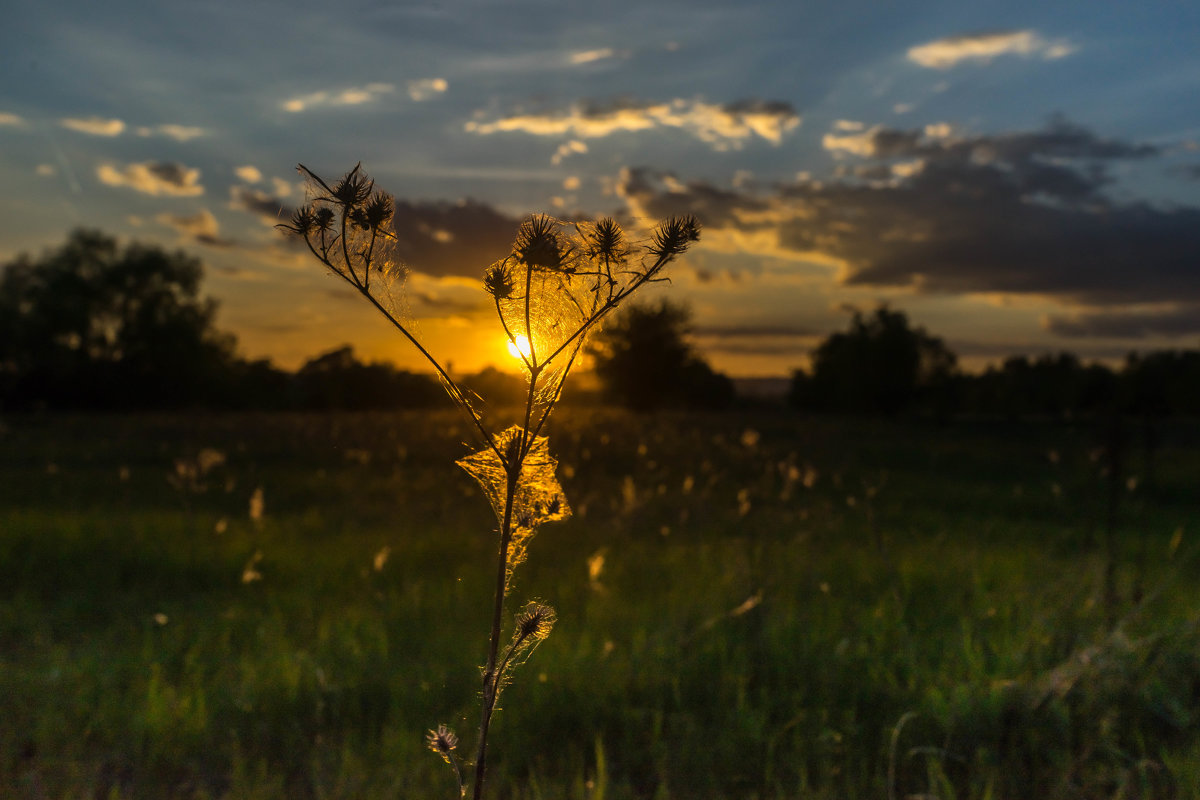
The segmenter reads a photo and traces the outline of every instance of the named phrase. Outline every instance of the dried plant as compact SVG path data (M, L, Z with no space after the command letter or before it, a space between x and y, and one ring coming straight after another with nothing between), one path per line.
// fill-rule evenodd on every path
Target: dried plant
M498 698L514 670L550 632L556 618L552 607L531 601L517 614L508 644L501 646L504 609L514 570L524 559L529 542L542 523L566 518L571 511L555 475L556 464L543 431L589 335L596 332L604 318L642 287L662 279L665 266L699 239L699 227L693 216L673 217L659 224L645 243L634 246L614 219L566 224L546 215L533 215L521 224L510 252L485 269L482 279L511 352L520 360L527 383L522 422L503 431L491 432L466 393L402 320L400 311L405 269L394 259L393 201L357 166L331 186L302 164L298 167L311 189L309 200L281 229L302 238L317 259L362 294L431 364L454 402L468 418L483 449L457 462L480 484L497 517L499 529L493 609L488 651L482 674L481 708L472 786L474 800L484 795L488 734ZM429 732L429 747L454 768L462 797L468 789L456 751L459 738L443 725Z

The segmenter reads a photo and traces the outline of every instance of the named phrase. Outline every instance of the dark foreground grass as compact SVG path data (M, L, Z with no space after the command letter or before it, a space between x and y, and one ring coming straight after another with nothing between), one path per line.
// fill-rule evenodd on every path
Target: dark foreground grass
M517 579L513 605L535 596L557 606L559 624L502 698L493 736L492 789L507 798L1184 798L1200 796L1200 571L1197 562L1199 450L1193 426L1166 428L1152 471L1131 448L1117 512L1115 600L1104 589L1108 489L1093 427L978 423L935 428L774 416L634 417L563 413L550 438L575 518L543 529ZM494 517L468 476L452 466L469 432L449 415L8 419L0 439L0 796L66 798L451 798L456 792L446 768L423 744L425 730L445 721L471 740L479 664L486 648Z

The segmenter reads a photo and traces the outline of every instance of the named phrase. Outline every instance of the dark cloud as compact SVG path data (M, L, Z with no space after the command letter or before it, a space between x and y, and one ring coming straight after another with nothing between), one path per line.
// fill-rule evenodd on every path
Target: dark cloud
M812 342L820 334L811 328L784 324L746 324L742 325L696 326L692 333L705 352L744 356L789 356L800 357L810 349Z
M787 325L728 325L724 326L698 326L693 329L693 334L699 337L808 337L817 335L817 331L807 327Z
M230 204L232 208L247 211L257 216L264 224L271 225L288 222L295 211L292 207L280 199L267 193L242 186L233 186L230 190Z
M1166 310L1110 312L1101 311L1049 317L1044 324L1047 330L1064 337L1096 337L1138 339L1154 336L1179 337L1200 334L1200 302Z
M753 356L790 356L801 359L812 347L812 341L800 341L794 338L782 340L774 339L748 339L730 340L703 341L703 350L708 353L721 353L730 355Z
M1160 149L1153 145L1132 143L1098 137L1087 129L1057 116L1043 130L972 136L932 135L940 125L924 129L902 130L879 126L859 134L825 137L826 147L876 159L922 159L941 164L977 165L997 165L1014 172L1018 181L1035 179L1064 181L1073 189L1079 189L1079 161L1101 162L1116 159L1143 158L1160 154ZM1085 169L1086 186L1095 188L1103 172Z
M511 252L513 240L521 221L504 215L490 206L469 200L452 203L409 202L397 200L394 223L397 238L396 253L399 260L412 269L433 276L453 275L480 278L487 267Z
M634 201L639 208L644 206L647 213L637 215L652 219L663 219L672 215L695 214L704 225L720 227L736 227L747 212L765 212L770 206L771 200L732 190L723 189L704 182L692 182L684 186L675 181L672 175L643 168L632 168L622 172L617 188L620 195Z
M198 243L214 247L229 247L233 245L233 241L220 236L218 220L206 209L202 210L192 215L159 214L155 219L158 223L172 228L187 237Z
M415 304L420 305L423 309L441 316L470 315L489 308L489 304L480 298L469 300L441 296L426 292L418 291L410 293L409 298Z
M867 156L868 178L876 178L889 159L910 159L892 166L892 179L882 185L852 171L832 182L807 181L778 187L767 195L720 189L701 182L682 184L671 176L643 170L626 171L618 188L636 212L653 218L692 212L710 227L777 235L777 255L804 255L845 265L840 280L853 285L915 288L927 292L991 292L1051 295L1069 304L1111 307L1134 303L1160 303L1200 294L1200 207L1163 208L1143 203L1114 201L1104 191L1110 181L1107 164L1115 159L1147 158L1159 152L1152 146L1101 138L1079 126L1055 119L1044 130L969 137L928 137L925 132L873 129L843 148Z

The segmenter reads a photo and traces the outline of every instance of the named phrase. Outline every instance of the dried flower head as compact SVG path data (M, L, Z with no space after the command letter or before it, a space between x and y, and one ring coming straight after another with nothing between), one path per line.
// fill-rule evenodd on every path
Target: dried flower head
M292 215L289 223L280 223L277 227L305 237L317 227L317 222L316 213L311 205L304 205L294 211Z
M332 228L334 217L334 212L328 207L322 206L314 212L315 225L316 229L323 231L328 231Z
M346 208L350 208L358 206L365 202L371 195L375 183L364 174L360 174L361 163L340 179L331 191L332 198Z
M429 748L444 759L447 763L451 763L451 753L458 746L458 738L445 724L440 724L436 730L430 730L426 737Z
M560 270L565 267L569 248L562 237L557 220L547 215L541 214L531 217L523 222L516 237L513 254L520 262L531 267L552 270Z
M498 300L508 299L514 294L515 286L512 271L504 260L495 264L486 271L484 277L484 288L490 295Z
M556 614L553 608L547 605L534 601L527 604L523 610L517 614L513 638L514 644L524 643L530 645L535 644L547 638L556 620Z
M694 216L687 215L682 217L672 217L660 224L654 233L652 245L647 249L660 259L669 259L686 251L692 242L699 241L700 225Z
M622 262L628 254L629 250L625 242L624 234L619 224L613 218L604 218L592 225L580 228L581 233L587 245L588 255L594 259L612 262Z
M365 210L365 216L368 227L373 230L378 230L389 223L392 219L394 212L394 204L391 196L382 192L376 192L370 199Z

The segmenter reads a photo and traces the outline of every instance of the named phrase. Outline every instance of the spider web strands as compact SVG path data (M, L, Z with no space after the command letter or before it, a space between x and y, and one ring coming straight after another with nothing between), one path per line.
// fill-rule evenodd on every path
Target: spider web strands
M507 515L509 519L509 548L507 571L509 581L513 570L523 562L527 546L540 524L567 519L572 513L561 486L556 477L557 460L550 455L547 436L531 436L521 426L512 426L495 437L500 453L511 453L519 447L526 447L526 454L520 461L520 471L514 482L508 465L495 451L485 448L456 462L478 482L489 501L502 529ZM509 486L515 484L510 507Z
M654 230L652 244L645 248L646 255L655 257L650 264L630 269L628 265L631 249L625 244L621 228L611 219L575 224L575 235L567 235L564 223L542 214L527 219L519 229L511 256L493 265L485 274L485 289L494 296L497 315L513 349L519 353L529 381L524 427L535 437L540 433L561 394L565 379L589 335L622 301L646 283L656 281L664 266L698 238L698 226L693 217L672 218ZM524 271L523 282L513 275L514 268ZM527 450L532 440L524 440L519 457ZM518 335L523 336L527 348L518 346Z
M400 294L408 271L394 258L395 235L385 227L391 223L394 204L390 196L373 191L374 182L360 171L359 164L332 187L305 166L299 164L299 170L307 178L310 202L295 213L290 224L276 226L300 236L317 259L361 294L409 341L434 369L453 402L469 417L477 435L497 456L501 456L493 435L483 424L480 415L463 390L399 317ZM372 270L383 279L385 286L372 288L371 281ZM340 232L330 234L335 225Z

